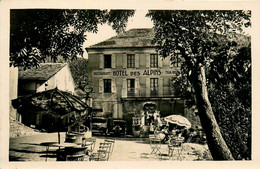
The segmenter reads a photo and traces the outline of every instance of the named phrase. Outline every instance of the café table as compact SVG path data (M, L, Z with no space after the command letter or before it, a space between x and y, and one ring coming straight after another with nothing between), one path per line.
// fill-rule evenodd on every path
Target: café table
M81 144L66 142L62 142L64 143L57 143L52 145L58 147L60 148L71 147L81 147Z
M59 143L57 142L44 142L39 144L42 146L45 146L46 148L46 158L45 160L46 162L49 154L50 147L57 147L54 145Z
M71 161L67 159L69 158L78 159L83 158L84 160L84 157L88 148L84 146L81 145L83 144L71 143L63 142L65 143L55 144L53 145L58 147L60 147L59 148L57 152L57 161Z

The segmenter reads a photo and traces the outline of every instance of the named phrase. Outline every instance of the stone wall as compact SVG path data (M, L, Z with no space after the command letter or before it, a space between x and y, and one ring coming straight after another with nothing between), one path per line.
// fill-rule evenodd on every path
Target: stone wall
M14 118L11 117L9 118L10 122L10 129L9 134L10 138L20 137L23 136L27 136L37 134L38 134L40 133L35 130L29 127L28 127L14 119Z

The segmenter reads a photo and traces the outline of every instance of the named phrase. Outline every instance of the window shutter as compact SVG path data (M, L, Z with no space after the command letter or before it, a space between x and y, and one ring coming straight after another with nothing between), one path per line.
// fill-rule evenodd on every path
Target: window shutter
M126 68L127 66L127 54L123 54L123 68Z
M163 96L163 78L159 78L158 91L159 89L158 93L160 98L161 97Z
M99 68L104 68L104 55L102 54L100 54L99 64Z
M169 67L172 68L174 67L172 61L171 62L171 57L169 57L169 65L170 63Z
M135 67L138 68L139 68L139 55L141 54L135 54Z
M139 87L140 89L139 84L139 78L135 78L135 96L139 96Z
M146 97L150 97L150 79L148 78L146 78Z
M116 88L115 79L114 77L112 80L112 87L111 92L114 93L116 92Z
M123 80L122 93L122 97L125 98L127 97L127 82L125 77Z
M160 55L158 55L158 67L161 68L162 66L162 56Z
M112 68L116 68L116 54L112 54Z
M103 92L103 79L99 79L99 93L102 94Z
M149 68L150 66L150 54L148 52L146 55L146 68Z

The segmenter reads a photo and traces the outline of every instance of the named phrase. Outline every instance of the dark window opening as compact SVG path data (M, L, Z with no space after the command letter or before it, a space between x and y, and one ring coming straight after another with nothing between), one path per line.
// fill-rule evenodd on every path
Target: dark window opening
M135 92L135 79L127 79L127 95L130 96L134 96Z
M111 93L111 79L104 79L104 93Z
M104 55L104 68L111 68L111 55Z
M151 96L157 96L158 94L158 78L151 78L150 80L150 84Z

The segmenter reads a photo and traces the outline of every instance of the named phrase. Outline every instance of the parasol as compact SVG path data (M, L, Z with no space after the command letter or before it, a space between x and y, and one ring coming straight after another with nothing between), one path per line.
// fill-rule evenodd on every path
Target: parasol
M178 125L179 126L185 127L187 128L191 128L191 124L189 120L183 116L179 115L171 115L166 117L165 116L164 120L169 123Z
M58 124L57 122L58 127L54 129L58 132L58 140L60 143L60 131L61 127L60 120L67 116L69 116L73 115L76 117L80 117L86 114L88 106L83 102L80 100L75 96L67 92L59 90L60 89L56 88L54 89L45 91L29 95L28 95L12 100L12 104L15 109L28 110L33 110L34 113L42 113L49 114L54 120L54 118L58 119Z

